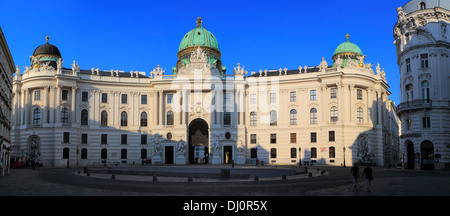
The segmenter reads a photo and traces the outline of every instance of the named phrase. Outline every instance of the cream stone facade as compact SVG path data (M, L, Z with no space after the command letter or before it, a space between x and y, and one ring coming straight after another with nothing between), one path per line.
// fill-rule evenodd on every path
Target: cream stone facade
M394 107L388 98L390 94L384 71L378 64L374 71L372 63L364 63L364 56L358 46L347 41L340 45L333 56L334 62L329 65L323 58L318 66L301 66L297 69L264 70L248 72L238 63L233 69L233 74L227 74L220 60L220 49L214 36L202 27L200 18L195 28L183 37L178 55L179 60L169 76L159 64L147 77L146 72L138 71L125 72L117 70L106 71L95 68L83 71L75 60L70 68L63 68L61 55L55 46L48 43L37 48L31 59L31 65L22 72L17 71L14 79L12 140L14 154L48 166L98 165L115 163L136 164L147 162L154 164L193 164L197 163L220 164L297 164L309 163L348 166L357 162L388 166L399 162L398 131L399 121Z
M450 23L450 2L438 0L411 0L402 7L397 7L398 19L394 27L394 44L397 48L397 61L400 71L401 102L397 108L397 112L402 122L401 141L401 150L403 157L404 167L411 169L450 169L450 128L447 123L450 119L450 103L449 72L450 62L448 57L450 45L450 34L447 30Z

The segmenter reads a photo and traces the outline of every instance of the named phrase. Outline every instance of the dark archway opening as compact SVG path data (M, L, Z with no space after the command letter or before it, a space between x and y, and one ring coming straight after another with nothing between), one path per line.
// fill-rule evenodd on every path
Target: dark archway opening
M407 149L407 168L410 169L414 169L414 164L415 156L414 149L414 145L411 141L407 141L406 145Z
M189 164L197 164L208 163L209 157L209 137L208 126L207 122L202 119L195 119L190 123L189 128Z
M432 143L430 141L426 140L427 141L422 142L421 147L421 169L424 170L434 170L434 147Z

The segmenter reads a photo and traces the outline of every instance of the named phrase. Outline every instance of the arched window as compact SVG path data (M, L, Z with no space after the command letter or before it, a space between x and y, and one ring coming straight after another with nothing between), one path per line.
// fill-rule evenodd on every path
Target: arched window
M338 118L338 111L337 107L333 106L332 108L331 106L330 114L331 118L331 122L337 122Z
M101 112L101 126L107 126L108 122L108 117L107 110L106 112L105 110Z
M425 2L422 2L419 4L420 10L426 9L426 5Z
M406 90L406 100L408 101L412 101L413 99L413 86L412 84L408 84L408 86L407 84L405 88Z
M290 125L297 125L297 111L294 109L293 108L290 112Z
M147 114L146 112L142 112L141 114L141 118L140 123L142 127L146 127L147 125Z
M313 147L311 148L310 157L313 158L317 158L317 148Z
M36 108L35 110L34 108L33 115L33 125L39 125L41 122L41 112L40 108Z
M289 149L291 150L291 158L297 158L297 150L298 149L294 148Z
M121 159L127 159L127 149L121 149Z
M277 125L277 112L274 110L273 109L270 113L270 125L273 126Z
M363 123L363 110L360 106L358 109L357 107L357 119L358 123Z
M121 114L121 126L127 126L127 112L123 111Z
M142 148L141 151L141 159L146 159L147 157L147 149Z
M87 149L86 148L82 148L81 151L81 159L87 159Z
M312 108L310 111L310 124L317 124L317 110L316 108Z
M69 148L64 148L63 151L63 159L69 159L69 152L70 152Z
M271 148L270 151L270 158L277 158L277 149L275 148Z
M422 98L424 101L425 102L429 102L430 97L429 82L425 80L421 83L422 91Z
M329 147L329 158L335 158L335 147Z
M174 113L172 111L168 111L167 114L167 125L174 125Z
M250 113L250 126L257 126L257 112L253 111Z
M88 111L85 109L84 108L81 112L81 125L88 125Z
M61 123L66 124L68 123L68 112L67 108L63 108L61 111Z

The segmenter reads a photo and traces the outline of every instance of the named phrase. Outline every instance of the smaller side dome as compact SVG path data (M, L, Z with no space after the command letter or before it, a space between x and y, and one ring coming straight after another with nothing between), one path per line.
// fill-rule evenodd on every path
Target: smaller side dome
M48 35L46 38L46 43L36 48L33 53L31 61L31 65L35 68L37 68L40 66L37 63L38 59L40 63L50 61L50 66L56 67L56 63L60 57L61 58L62 58L59 50L55 45L48 43L49 37Z
M349 58L352 59L356 60L359 65L359 61L360 57L364 56L360 48L356 45L350 42L349 41L349 34L346 35L347 41L340 44L335 50L332 58L334 62L333 66L335 67L336 65L335 63L338 58L342 58L343 62L342 66L345 66Z

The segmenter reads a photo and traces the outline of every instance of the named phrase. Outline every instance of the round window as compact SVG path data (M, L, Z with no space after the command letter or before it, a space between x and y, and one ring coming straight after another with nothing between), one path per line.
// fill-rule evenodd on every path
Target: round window
M230 139L231 135L230 132L226 132L225 137L226 139Z
M168 134L167 132L166 138L169 140L173 139L172 138L172 134L169 132Z

